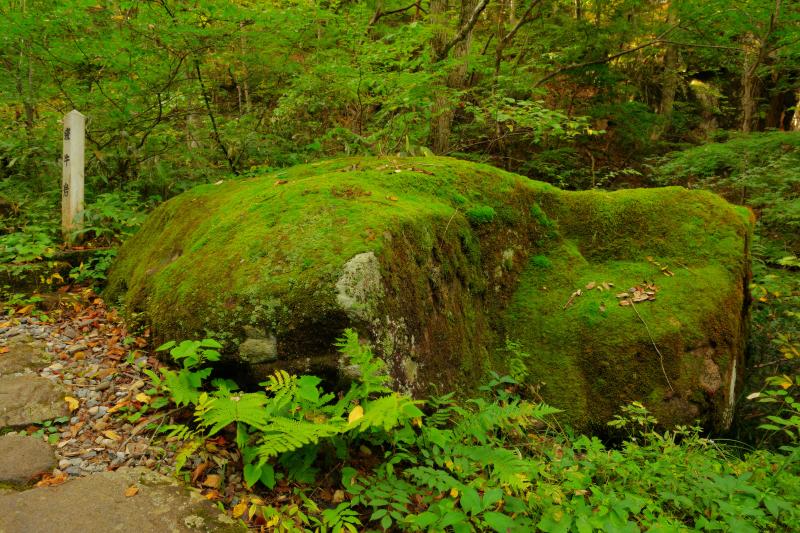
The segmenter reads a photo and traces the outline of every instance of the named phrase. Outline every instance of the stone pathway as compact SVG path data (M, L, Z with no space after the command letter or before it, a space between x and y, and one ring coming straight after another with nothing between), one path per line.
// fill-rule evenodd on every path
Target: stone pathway
M169 478L138 466L138 468L122 468L114 472L104 472L51 487L43 487L0 495L0 533L56 532L63 533L94 533L119 532L154 533L190 531L233 532L246 531L236 521L216 509L212 503Z
M0 486L19 488L26 488L32 484L45 473L49 473L56 465L55 455L52 447L40 438L18 435L5 435L0 437Z
M76 311L60 323L44 323L28 317L0 323L0 533L44 531L75 532L136 531L244 531L244 527L221 512L209 500L162 474L173 472L175 452L152 444L152 433L144 429L151 420L145 416L134 421L112 414L129 412L134 415L146 400L140 396L147 382L138 365L157 368L158 362L137 351L121 325L100 301L90 297L88 302L73 301Z

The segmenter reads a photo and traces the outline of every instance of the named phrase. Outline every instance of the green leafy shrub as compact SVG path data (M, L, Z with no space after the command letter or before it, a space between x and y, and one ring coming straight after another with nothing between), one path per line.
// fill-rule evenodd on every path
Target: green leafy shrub
M662 433L655 430L657 421L642 404L627 405L610 425L627 433L619 447L609 448L593 436L572 437L549 421L557 409L519 398L517 380L491 373L480 398L459 401L451 394L427 400L423 413L411 399L388 390L384 364L349 330L339 345L346 363L358 368L360 376L339 397L320 389L320 378L277 372L262 384L265 390L239 393L230 381L213 380L209 389L202 374L176 397L177 386L159 385L182 404L193 397L194 424L169 426L168 433L187 440L179 457L180 464L209 437L233 428L242 457L244 480L248 486L272 488L285 475L300 483L316 484L316 459L323 453L334 453L341 468L341 485L347 500L326 507L308 497L302 487L295 488L293 498L280 507L253 504L268 526L283 531L356 530L461 531L649 531L720 530L739 531L788 530L800 522L800 467L797 443L786 447L783 454L757 450L739 457L723 445L700 435L698 427L680 427ZM216 357L215 342L186 341L165 347L184 368L162 372L162 376L196 370ZM376 460L363 463L363 449Z

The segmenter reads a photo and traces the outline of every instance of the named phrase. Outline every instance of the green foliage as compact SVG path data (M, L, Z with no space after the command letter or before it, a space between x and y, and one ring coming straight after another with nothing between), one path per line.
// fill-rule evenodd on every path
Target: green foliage
M662 181L709 188L722 194L732 201L756 209L759 214L760 233L781 245L769 251L767 259L774 261L786 256L788 251L797 250L800 245L800 177L796 169L800 166L800 132L772 132L737 136L725 142L705 144L691 149L668 155L659 168L658 175Z
M116 244L136 231L144 219L144 213L140 202L136 196L131 194L125 195L117 193L107 193L98 195L94 202L88 205L84 212L84 224L82 229L77 232L75 236L86 238L91 237L95 244L99 246L106 246Z
M516 394L519 383L511 377L493 374L482 388L486 397L457 402L452 394L427 400L424 415L410 399L388 391L383 366L350 330L338 344L345 363L359 367L360 377L339 397L321 391L319 378L277 372L263 383L264 391L237 393L229 382L215 381L215 390L200 393L194 406L195 426L171 426L169 433L186 441L179 453L179 468L211 435L235 426L236 442L242 453L244 479L248 486L263 485L270 490L284 474L306 483L314 483L316 460L328 442L342 463L341 482L349 500L324 510L297 488L294 500L279 508L259 504L256 510L269 526L281 531L354 531L369 528L416 531L491 531L696 530L760 531L789 529L800 520L800 452L796 442L781 453L754 451L739 457L720 443L700 436L700 427L680 427L664 432L655 431L656 419L640 402L627 405L609 425L628 433L618 448L608 448L595 437L568 437L549 422L558 409L520 399ZM215 348L208 340L166 345L188 369L214 358L204 352ZM781 401L796 414L797 404L786 394L765 393L761 399ZM359 454L351 456L351 451L366 448L380 459L365 469ZM797 430L796 420L774 428ZM775 382L776 391L789 389L784 382ZM519 349L510 341L507 348L513 353Z
M477 226L490 223L494 220L496 213L494 209L490 206L484 206L477 206L468 209L465 214L470 223Z
M211 367L200 368L210 362L214 362L220 360L220 354L217 350L222 347L218 342L212 339L205 339L201 341L190 341L186 340L179 343L170 341L158 347L156 351L169 351L170 358L181 364L182 368L176 371L168 368L160 368L162 377L157 377L153 371L147 371L155 385L167 393L178 406L196 404L201 398L200 390L204 381L211 373Z
M62 429L63 425L69 422L69 417L60 417L52 420L48 420L44 421L40 424L37 425L41 426L31 434L33 436L46 439L51 445L57 444L60 438L60 432Z
M167 429L172 436L188 440L190 444L216 434L227 427L237 427L237 445L241 448L244 459L245 479L250 486L258 482L271 487L275 479L273 466L268 462L277 456L290 473L296 470L302 477L302 466L309 462L300 452L313 459L321 442L337 438L352 442L362 438L382 439L397 426L406 425L423 414L410 398L392 392L386 385L388 379L383 362L375 357L368 346L360 344L357 335L348 329L338 344L345 364L358 369L359 377L340 398L319 388L321 380L313 376L293 376L284 371L277 371L261 384L266 390L250 393L233 392L227 383L218 381L216 390L210 393L199 391L212 369L199 367L219 359L219 344L214 340L169 342L159 347L160 351L169 350L172 358L184 366L179 370L162 369L163 380L150 371L155 386L166 391L177 406L190 405L194 407L195 427L170 425Z

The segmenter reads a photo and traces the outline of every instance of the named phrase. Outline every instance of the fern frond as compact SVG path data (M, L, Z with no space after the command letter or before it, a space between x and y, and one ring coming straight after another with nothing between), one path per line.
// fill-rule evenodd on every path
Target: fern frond
M532 462L522 457L519 452L515 450L497 447L491 446L468 446L458 447L453 453L461 455L473 462L483 466L490 471L490 478L503 488L507 487L518 493L522 493L530 488L532 476L537 472Z
M417 406L418 402L413 400L409 397L397 393L393 393L371 401L364 402L363 406L364 412L363 416L354 421L351 425L351 429L362 431L373 428L382 429L387 432L404 422L424 415Z
M446 473L445 471L425 466L407 468L405 474L410 476L419 485L426 486L440 492L446 492L452 489L463 490L463 485L460 481Z
M362 398L374 393L392 392L388 386L390 379L384 361L374 355L369 345L362 345L359 341L357 333L351 329L346 329L342 338L338 339L336 345L343 357L342 366L351 366L357 369L359 376L356 381L362 386L351 389L349 395L357 389Z
M309 444L315 444L321 439L341 433L347 430L346 423L342 420L335 420L323 423L313 423L302 420L295 420L283 417L274 417L263 430L257 451L261 461L266 461L275 456L301 448Z
M274 412L279 412L289 405L294 399L296 395L298 386L298 377L289 373L284 370L278 370L273 375L269 376L268 381L261 385L266 385L266 390L273 394L272 402L274 405Z
M266 426L270 411L267 407L270 400L264 393L248 393L243 394L219 397L210 397L206 394L202 394L195 412L195 418L201 425L208 428L208 436L215 434L228 425L234 422L241 422L262 430Z

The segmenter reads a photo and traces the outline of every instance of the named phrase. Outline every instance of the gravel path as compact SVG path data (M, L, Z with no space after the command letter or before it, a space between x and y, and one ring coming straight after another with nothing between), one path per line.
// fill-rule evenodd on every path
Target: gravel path
M36 373L63 386L68 397L67 406L71 409L65 422L44 430L56 450L57 467L52 473L53 478L80 477L125 466L142 466L164 473L171 473L175 453L152 443L152 431L145 430L147 415L131 422L125 415L138 410L146 396L140 395L146 387L147 379L140 371L140 365L155 369L160 363L139 350L146 345L147 338L128 336L125 327L113 312L108 311L102 301L90 294L85 294L77 301L66 301L67 310L56 323L45 322L32 317L23 317L0 322L0 350L21 341L45 351L51 360L50 365L24 369L27 374ZM15 432L21 434L33 433L39 428L27 427Z

